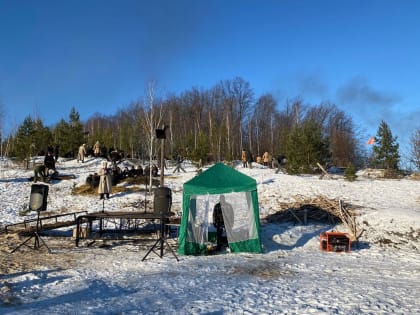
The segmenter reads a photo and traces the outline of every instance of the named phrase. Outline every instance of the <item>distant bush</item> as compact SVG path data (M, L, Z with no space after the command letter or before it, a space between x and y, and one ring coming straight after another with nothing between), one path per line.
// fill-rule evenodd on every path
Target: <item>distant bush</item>
M410 175L410 178L414 180L420 180L420 172L416 173L414 173Z
M357 178L355 166L351 163L349 163L344 173L344 178L349 181L353 181Z
M389 179L398 179L403 177L403 176L402 172L397 169L385 169L384 174L384 178Z

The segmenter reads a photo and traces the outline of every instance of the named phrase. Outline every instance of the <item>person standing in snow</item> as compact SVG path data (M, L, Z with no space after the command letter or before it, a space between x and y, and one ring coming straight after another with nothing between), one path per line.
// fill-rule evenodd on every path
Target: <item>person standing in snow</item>
M77 162L82 161L80 162L84 163L84 159L86 154L86 146L87 145L83 144L79 147L77 159Z
M269 155L268 151L265 151L262 158L263 158L263 165L269 167Z
M221 248L223 243L223 241L224 223L221 205L219 201L214 207L213 212L213 224L216 229L216 242L217 246L216 249L218 252Z
M248 162L247 151L244 149L243 148L241 158L243 167L246 168L248 167Z
M101 153L101 149L99 141L96 141L96 142L93 148L94 154L95 157L99 157L100 153Z
M176 164L176 166L173 172L174 173L178 171L179 174L180 170L181 169L184 173L186 172L184 168L182 166L183 159L182 158L179 154L177 157Z
M107 161L102 161L100 170L99 170L98 174L100 177L98 189L98 194L100 195L100 199L105 199L103 198L109 199L110 192L111 194L112 192L112 181L111 172L109 168L107 166Z

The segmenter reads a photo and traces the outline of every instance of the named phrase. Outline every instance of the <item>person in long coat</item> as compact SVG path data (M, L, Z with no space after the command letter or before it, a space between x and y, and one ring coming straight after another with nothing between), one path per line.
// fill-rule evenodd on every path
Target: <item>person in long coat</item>
M96 141L96 142L93 148L94 152L94 156L96 157L100 157L99 156L101 152L101 149L99 141Z
M83 164L84 160L86 153L86 146L87 145L83 144L79 147L77 159L77 162L81 161Z
M243 167L245 168L248 167L248 162L247 151L244 149L243 148L241 158Z
M266 150L266 152L264 152L263 157L263 165L265 166L269 166L269 154Z
M98 189L98 194L100 195L100 199L104 199L104 197L109 200L109 196L112 192L112 182L111 171L107 166L107 161L102 161L100 170L99 170L98 174L100 177Z

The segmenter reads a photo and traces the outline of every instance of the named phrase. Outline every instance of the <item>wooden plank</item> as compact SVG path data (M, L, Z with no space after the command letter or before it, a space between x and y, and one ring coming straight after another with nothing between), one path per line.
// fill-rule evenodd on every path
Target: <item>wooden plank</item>
M332 178L328 172L317 162L317 166L320 168L323 173L320 178L322 179L324 176L330 179L332 179Z

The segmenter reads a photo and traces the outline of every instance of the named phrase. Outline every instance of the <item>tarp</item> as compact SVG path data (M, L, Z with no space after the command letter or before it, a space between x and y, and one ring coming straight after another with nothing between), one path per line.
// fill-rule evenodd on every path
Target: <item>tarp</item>
M232 168L221 163L217 163L202 173L183 184L183 209L180 229L178 253L182 255L197 254L206 254L209 242L209 233L213 229L212 215L215 203L221 202L229 248L231 252L250 252L261 253L260 227L258 197L256 180Z

